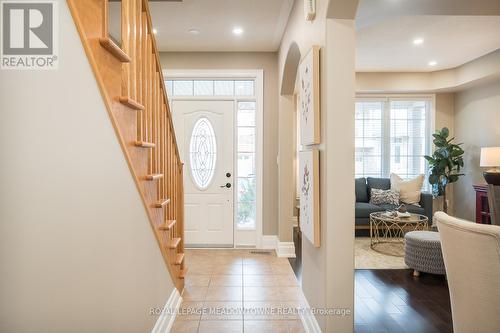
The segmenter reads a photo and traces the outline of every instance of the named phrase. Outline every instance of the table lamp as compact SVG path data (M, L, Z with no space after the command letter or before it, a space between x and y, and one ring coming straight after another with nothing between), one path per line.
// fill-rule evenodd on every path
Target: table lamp
M480 167L488 167L492 168L483 173L484 178L488 184L500 186L500 147L485 147L481 148L480 163Z

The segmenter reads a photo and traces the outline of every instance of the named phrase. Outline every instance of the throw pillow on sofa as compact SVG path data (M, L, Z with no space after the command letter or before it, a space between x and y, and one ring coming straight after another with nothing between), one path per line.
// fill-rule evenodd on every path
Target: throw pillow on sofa
M414 205L419 205L421 193L422 188L424 180L424 175L420 175L413 179L406 181L397 175L391 172L390 178L391 186L391 190L399 191L399 196L402 203Z
M391 190L371 189L370 203L374 204L375 205L390 204L395 205L399 205L400 196L398 191Z

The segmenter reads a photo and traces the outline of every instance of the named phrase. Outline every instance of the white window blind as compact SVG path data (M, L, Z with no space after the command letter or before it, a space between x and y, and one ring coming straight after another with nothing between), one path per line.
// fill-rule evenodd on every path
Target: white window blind
M431 98L368 98L366 99L357 99L355 109L355 177L389 177L390 173L395 173L405 179L409 179L421 174L427 175L426 160L422 157L430 152L430 120Z

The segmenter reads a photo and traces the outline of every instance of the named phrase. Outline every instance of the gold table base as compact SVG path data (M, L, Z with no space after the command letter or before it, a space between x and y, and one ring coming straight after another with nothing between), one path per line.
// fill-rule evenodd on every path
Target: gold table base
M380 253L393 256L402 257L404 256L404 235L408 232L418 230L428 230L428 219L426 216L417 214L411 214L411 217L403 218L387 216L385 212L370 213L370 231L371 249ZM394 251L395 245L400 251L396 254L389 251ZM401 245L400 249L397 245Z

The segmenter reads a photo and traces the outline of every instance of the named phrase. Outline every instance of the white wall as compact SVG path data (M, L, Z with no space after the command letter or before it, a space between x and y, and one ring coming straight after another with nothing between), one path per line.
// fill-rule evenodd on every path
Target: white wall
M157 318L148 314L150 307L162 307L174 288L163 260L132 177L125 160L65 1L60 1L60 52L59 69L52 71L1 71L0 76L0 151L1 155L0 194L0 332L26 332L146 332L151 330Z
M500 80L494 82L456 93L454 102L455 108L454 128L457 141L464 143L463 147L465 151L464 158L465 165L463 171L467 174L454 185L455 207L455 212L458 217L473 221L475 220L475 194L472 185L478 183L485 183L484 179L482 175L483 169L479 167L480 148L487 146L500 146Z

